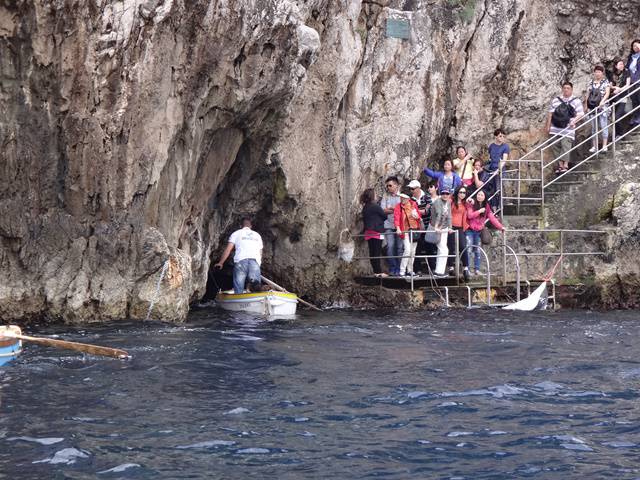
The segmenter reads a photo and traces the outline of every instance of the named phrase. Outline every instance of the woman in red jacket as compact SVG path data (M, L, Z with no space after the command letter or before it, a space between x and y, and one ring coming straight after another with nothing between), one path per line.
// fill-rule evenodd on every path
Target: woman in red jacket
M400 276L407 275L414 276L413 267L417 242L421 233L413 233L412 230L420 230L420 222L421 216L416 202L410 199L408 194L400 193L401 202L394 208L394 221L396 228L396 233L403 239L404 247L404 251L400 266Z
M493 213L490 205L486 200L486 195L484 190L479 190L476 195L476 199L467 203L467 217L469 225L469 229L467 232L467 244L472 253L475 258L474 263L475 270L473 275L483 275L480 269L481 258L479 248L481 241L481 232L485 226L487 219L497 230L504 231L503 226Z
M467 189L467 185L462 185L455 193L451 201L452 229L458 232L458 252L463 252L467 245L465 232L469 229L467 214L466 202ZM460 257L463 265L463 275L466 282L470 279L470 273L468 267L468 254L466 253ZM451 232L448 237L448 248L449 252L455 252L455 233ZM450 275L454 275L455 258L449 257L448 262Z

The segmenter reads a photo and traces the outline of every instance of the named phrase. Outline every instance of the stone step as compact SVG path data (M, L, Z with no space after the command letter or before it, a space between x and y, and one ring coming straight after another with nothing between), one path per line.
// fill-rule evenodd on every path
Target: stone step
M521 204L519 208L515 205L504 205L503 216L509 218L512 216L531 216L531 217L539 215L541 212L541 203L535 204Z
M568 181L560 180L556 182L545 187L545 195L552 191L568 191L571 187L579 185L583 185L586 183L582 181Z

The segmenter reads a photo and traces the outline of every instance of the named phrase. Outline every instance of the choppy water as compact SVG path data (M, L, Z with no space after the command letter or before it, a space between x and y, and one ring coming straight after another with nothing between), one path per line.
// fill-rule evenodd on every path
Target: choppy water
M353 313L300 314L295 321L263 322L246 315L201 308L184 327L159 324L117 324L71 332L71 328L40 330L40 334L66 333L63 338L129 349L135 358L124 362L28 345L19 360L0 371L0 478L43 479L321 478L538 479L640 479L640 315L636 313L586 313L504 314L499 312Z

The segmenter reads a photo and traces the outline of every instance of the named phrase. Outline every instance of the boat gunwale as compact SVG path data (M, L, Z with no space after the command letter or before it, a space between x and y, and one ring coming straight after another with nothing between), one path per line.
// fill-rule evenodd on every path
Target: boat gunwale
M243 301L260 300L272 297L284 300L292 300L297 302L298 298L296 294L287 292L288 293L282 292L270 291L268 292L254 292L238 294L232 293L226 293L220 292L216 298L219 301L237 301L241 300Z

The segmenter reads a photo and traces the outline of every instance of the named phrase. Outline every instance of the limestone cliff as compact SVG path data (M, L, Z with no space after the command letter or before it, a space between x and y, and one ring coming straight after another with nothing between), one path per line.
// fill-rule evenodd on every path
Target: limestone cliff
M506 127L513 145L522 149L537 139L547 101L565 77L584 84L592 64L625 52L633 37L640 1L609 2L603 7L585 1L517 0L295 0L95 0L83 1L7 0L0 3L0 128L2 177L0 195L0 313L5 320L46 316L75 322L144 317L163 266L169 260L169 280L163 282L154 318L184 320L190 303L203 296L210 260L242 214L252 214L265 240L265 269L274 279L325 302L341 300L348 292L336 288L347 273L334 256L339 229L354 225L358 192L391 173L414 177L425 162L439 160L454 143L464 142L475 151L490 141L494 126ZM400 35L392 31L393 22L405 31Z

